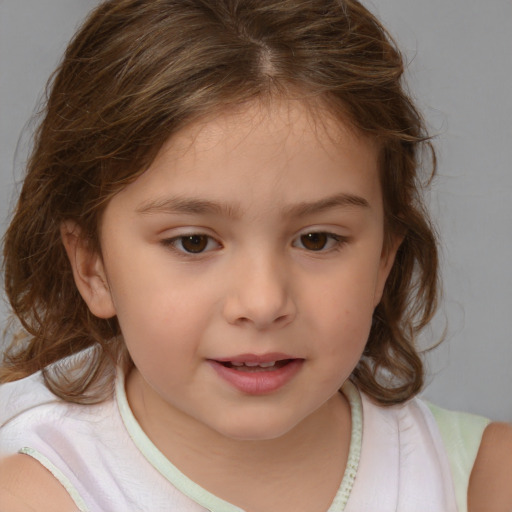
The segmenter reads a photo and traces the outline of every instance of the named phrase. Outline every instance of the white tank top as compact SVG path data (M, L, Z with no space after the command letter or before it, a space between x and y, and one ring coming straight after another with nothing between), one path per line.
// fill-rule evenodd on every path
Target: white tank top
M244 512L237 507L215 496L186 477L160 452L140 428L129 407L124 390L124 377L120 374L117 379L115 397L101 404L84 406L66 403L54 396L44 385L40 373L22 380L0 386L0 457L21 452L32 456L53 473L66 489L81 512L101 512L175 511L184 512ZM453 480L449 460L438 425L430 409L418 398L401 405L385 408L375 405L351 383L347 381L342 390L350 402L352 414L352 434L346 470L338 492L328 512L361 512L365 511L398 512L467 512L465 499L470 472L486 421L475 417L473 434L466 444L472 445L463 450L467 468ZM443 411L436 409L436 417L443 417Z

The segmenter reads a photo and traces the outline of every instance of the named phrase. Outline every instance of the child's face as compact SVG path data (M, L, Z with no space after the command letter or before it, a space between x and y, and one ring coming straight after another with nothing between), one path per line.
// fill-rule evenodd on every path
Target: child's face
M284 102L265 107L256 104L241 113L227 114L185 130L168 142L147 172L108 203L101 226L102 266L109 289L88 301L94 313L104 317L115 312L131 356L142 379L138 380L152 418L180 418L199 428L207 427L228 437L240 439L267 439L279 436L338 401L337 391L357 364L368 337L374 309L380 298L395 252L383 253L383 209L378 174L376 146L327 120L314 124L312 113L300 105Z

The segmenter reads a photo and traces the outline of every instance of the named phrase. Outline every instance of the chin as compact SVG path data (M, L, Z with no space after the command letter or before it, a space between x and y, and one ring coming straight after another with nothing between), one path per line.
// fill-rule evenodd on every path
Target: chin
M270 441L284 436L294 428L295 424L291 424L287 422L262 422L260 418L252 422L246 420L239 423L232 422L228 425L219 426L216 431L227 438L238 441Z

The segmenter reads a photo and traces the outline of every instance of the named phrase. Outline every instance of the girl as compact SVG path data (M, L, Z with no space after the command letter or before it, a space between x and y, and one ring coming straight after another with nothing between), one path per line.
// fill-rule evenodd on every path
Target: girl
M445 412L414 398L423 385L423 370L414 339L435 312L437 293L437 244L421 199L421 155L432 149L419 114L401 87L402 59L381 25L365 8L353 0L112 0L99 5L74 37L54 78L14 218L4 240L5 289L24 332L15 336L0 372L1 510L178 511L400 511L511 510L512 429L474 416Z

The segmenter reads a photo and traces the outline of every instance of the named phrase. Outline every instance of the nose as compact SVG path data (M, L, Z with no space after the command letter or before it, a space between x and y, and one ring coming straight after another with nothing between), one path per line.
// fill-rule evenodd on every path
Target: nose
M268 257L260 254L254 257L242 258L236 265L232 265L229 282L229 288L224 305L224 316L229 324L241 326L251 326L256 329L263 330L281 328L292 322L296 315L296 305L292 297L290 286L290 271L286 266L286 262L277 263L276 258Z

